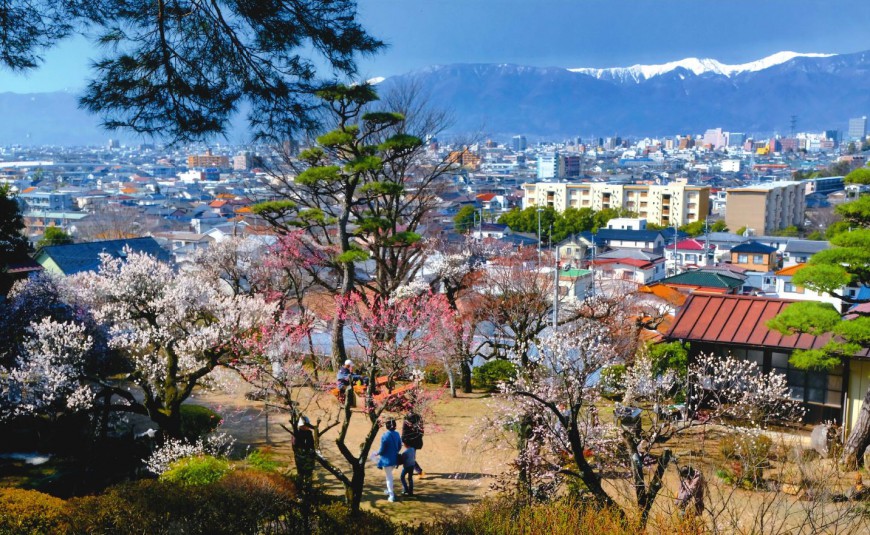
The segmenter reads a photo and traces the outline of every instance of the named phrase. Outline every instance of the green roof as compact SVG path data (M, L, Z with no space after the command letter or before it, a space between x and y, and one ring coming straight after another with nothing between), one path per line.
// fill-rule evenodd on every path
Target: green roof
M742 286L743 280L716 273L696 270L681 273L658 281L663 284L676 284L717 288L725 288L729 289Z
M578 269L574 268L576 269L560 270L560 277L570 277L574 278L584 276L592 272L590 270L582 269Z

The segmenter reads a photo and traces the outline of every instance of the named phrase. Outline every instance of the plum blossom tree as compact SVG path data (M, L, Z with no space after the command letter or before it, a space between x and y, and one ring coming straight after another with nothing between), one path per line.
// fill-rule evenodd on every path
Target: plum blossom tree
M754 364L729 357L700 356L688 371L689 396L684 418L674 420L662 408L665 403L672 402L675 390L687 388L674 373L655 375L653 362L643 354L629 369L624 380L625 396L615 409L615 422L603 424L598 417L598 408L603 402L601 381L597 380L601 369L625 361L624 356L615 350L607 328L596 321L586 320L544 338L529 355L529 365L522 367L516 380L502 386L509 400L497 417L503 423L518 425L527 421L528 415L533 415L525 437L530 444L521 450L517 469L537 471L537 479L555 482L546 487L550 491L566 478L580 481L593 500L602 506L619 507L619 503L604 484L606 472L615 471L627 474L633 488L635 505L644 523L663 484L663 476L672 457L671 449L659 445L691 427L713 421L723 425L733 425L736 421L758 430L773 420L792 420L801 417L799 404L789 399L789 391L784 375L762 373ZM692 418L703 405L705 412L704 418ZM591 464L588 459L594 453L598 465Z
M22 415L44 414L51 415L63 412L89 408L93 404L95 392L86 378L87 356L93 346L93 340L88 334L85 324L71 322L57 322L46 316L42 321L31 323L27 330L29 335L23 343L23 348L10 367L0 366L0 420Z
M95 318L108 329L109 345L125 357L129 371L124 378L142 390L143 400L137 401L122 389L115 391L125 399L119 409L145 413L170 437L180 438L180 407L198 385L202 385L211 371L237 353L236 348L246 336L272 321L276 307L258 296L238 295L222 290L219 280L194 270L178 271L150 256L126 250L125 259L104 255L98 272L78 275L66 279L69 287L76 289L79 300L91 306Z
M451 337L454 326L453 316L443 296L427 292L407 295L400 290L397 296L388 300L373 299L365 301L356 292L338 301L339 311L360 348L359 363L366 372L368 380L364 396L364 416L368 431L355 452L348 443L348 432L353 414L350 396L346 396L344 403L332 421L325 423L326 428L338 426L338 434L335 443L347 467L343 467L328 459L318 452L316 456L317 462L344 485L347 499L353 513L359 510L365 478L366 462L380 427L380 418L384 411L413 408L415 397L422 395L417 384L420 375L412 373L428 362L438 362L441 351L449 350L442 337ZM415 384L400 397L391 395L394 379L409 375ZM388 377L385 388L389 391L376 396L377 378L384 375Z

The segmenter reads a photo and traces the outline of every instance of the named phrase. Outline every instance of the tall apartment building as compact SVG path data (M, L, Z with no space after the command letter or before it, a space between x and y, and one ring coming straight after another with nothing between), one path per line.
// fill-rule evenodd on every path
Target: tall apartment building
M721 128L707 129L703 138L703 145L710 145L714 149L718 149L726 146L727 140L727 134L723 132Z
M511 147L514 152L521 152L527 150L527 141L525 135L517 135L512 138Z
M558 170L559 154L555 152L547 152L538 154L536 170L538 179L550 179L559 177Z
M556 152L546 152L538 155L536 169L538 179L547 179L576 178L580 176L582 165L582 157L578 155L567 155Z
M805 198L806 186L803 182L793 181L781 181L743 187L726 189L726 209L725 220L728 227L735 230L742 227L753 229L758 235L771 233L789 226L802 226L805 218L806 202Z
M597 211L607 208L625 208L637 213L639 217L660 225L681 225L704 219L709 213L710 188L706 186L693 186L682 183L674 183L666 185L633 185L594 183L539 182L522 184L524 190L523 207L535 206L552 207L560 212L569 207L580 208L590 208Z
M464 168L472 170L479 170L481 162L481 157L473 153L466 146L460 151L453 151L448 155L447 162L453 164L457 164Z
M848 125L848 139L853 141L858 140L862 140L865 138L867 131L867 117L865 116L855 118L850 118Z
M230 162L228 156L213 155L211 150L206 150L206 153L201 155L189 155L187 159L188 168L221 168L223 169L230 168Z

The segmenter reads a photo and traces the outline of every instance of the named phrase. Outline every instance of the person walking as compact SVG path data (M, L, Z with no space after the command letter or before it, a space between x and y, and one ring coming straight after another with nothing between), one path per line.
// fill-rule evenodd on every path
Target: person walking
M403 467L400 478L403 488L403 495L408 496L413 496L413 479L416 462L416 449L405 443L405 449L402 453L402 457Z
M414 472L422 476L423 471L419 464L416 463L416 451L422 449L423 445L423 440L424 430L421 416L413 411L409 411L404 417L401 438L403 443L415 450L415 459Z
M379 458L377 466L385 471L386 485L386 493L390 502L395 502L393 469L398 465L398 456L401 449L401 438L399 434L396 430L397 425L395 419L391 417L387 419L385 424L386 430L382 435L380 448L377 454Z
M302 487L306 488L310 485L315 464L315 440L312 427L309 419L305 416L301 416L297 426L297 430L292 439L292 446L297 467L297 471L300 481Z

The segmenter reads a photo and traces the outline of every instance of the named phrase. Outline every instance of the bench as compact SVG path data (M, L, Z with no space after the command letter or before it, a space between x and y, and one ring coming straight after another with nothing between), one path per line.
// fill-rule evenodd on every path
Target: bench
M375 379L375 388L376 392L380 391L389 382L389 376L380 376ZM344 393L338 387L334 387L328 391L342 404L344 403ZM365 396L366 386L361 384L355 384L353 387L354 393L358 396Z
M389 380L388 376L376 377L375 384L375 393L373 397L373 403L378 404L385 403L413 389L416 385L412 382L397 386L390 393L385 386ZM353 386L354 393L356 397L364 397L366 393L366 385L357 384ZM334 386L330 391L342 405L344 402L344 393ZM355 402L352 406L356 407Z

